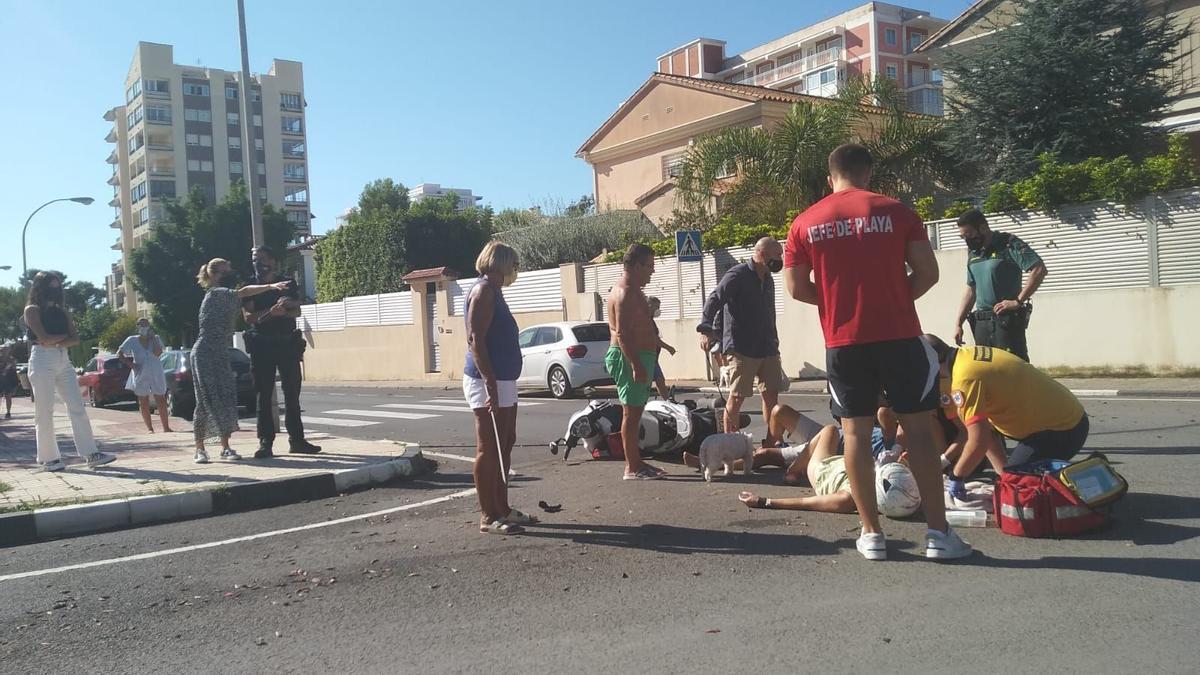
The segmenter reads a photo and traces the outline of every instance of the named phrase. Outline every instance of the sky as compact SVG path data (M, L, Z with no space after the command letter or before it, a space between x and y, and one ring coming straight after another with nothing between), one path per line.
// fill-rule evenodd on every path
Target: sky
M717 2L531 0L419 3L408 0L245 0L251 71L266 72L273 58L303 61L307 107L310 195L314 232L325 232L371 180L390 177L410 186L424 182L471 189L496 210L567 203L593 191L589 167L573 155L586 138L651 75L659 55L700 36L727 41L727 54L738 53L858 5L862 0ZM0 285L15 286L21 270L20 231L31 210L58 197L93 196L95 204L56 203L36 214L27 234L29 267L62 269L70 280L88 280L100 286L119 252L110 249L119 235L112 222L108 129L103 113L124 100L124 81L138 40L173 44L176 63L239 70L236 0L162 0L130 3L105 0L0 0L0 55L7 81L0 103L0 128L8 129L6 166L0 185L0 243ZM970 4L967 0L935 0L912 5L951 20Z

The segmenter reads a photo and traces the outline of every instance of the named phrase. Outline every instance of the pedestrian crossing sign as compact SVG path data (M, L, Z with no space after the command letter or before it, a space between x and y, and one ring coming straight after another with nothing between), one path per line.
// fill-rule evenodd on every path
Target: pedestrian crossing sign
M676 232L676 254L678 262L697 262L702 260L701 241L701 232L697 230L684 230Z

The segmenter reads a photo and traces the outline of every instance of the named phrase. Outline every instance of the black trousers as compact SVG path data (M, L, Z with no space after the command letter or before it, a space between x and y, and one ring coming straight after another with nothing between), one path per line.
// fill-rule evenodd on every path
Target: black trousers
M1004 349L1026 361L1030 362L1026 338L1026 331L1031 310L1026 307L1016 311L997 316L990 313L973 313L967 317L974 336L974 344Z
M300 411L300 397L301 385L300 362L301 357L289 335L287 339L272 339L256 338L250 352L252 376L257 397L257 434L260 441L269 444L274 441L277 410L272 403L277 372L283 392L285 409L285 426L291 443L297 443L305 439Z

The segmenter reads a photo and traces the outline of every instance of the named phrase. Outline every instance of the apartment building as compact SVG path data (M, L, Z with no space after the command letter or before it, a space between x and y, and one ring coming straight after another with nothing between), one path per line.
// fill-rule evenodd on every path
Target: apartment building
M699 38L668 52L657 59L657 72L731 83L765 87L794 93L830 97L851 77L879 74L894 80L905 94L910 111L938 116L943 113L941 72L931 66L927 55L915 53L916 48L948 22L929 15L927 11L872 1L734 56L727 55L725 41Z
M129 253L138 247L165 215L164 200L184 197L197 187L215 202L225 198L234 182L243 180L247 171L257 171L258 199L282 209L296 226L298 239L311 233L303 71L301 62L275 59L268 73L253 75L250 92L253 140L243 139L240 100L240 72L174 64L172 46L139 41L123 87L125 103L106 111L104 119L114 124L105 140L115 145L106 162L112 165L112 175L114 219L110 226L120 233L112 248L122 254L106 281L111 306L134 315L146 316L150 308L137 297L126 270ZM243 143L253 142L255 167L244 167Z
M471 189L445 187L432 183L422 183L412 188L407 192L411 203L416 203L426 199L440 197L450 194L455 195L458 199L457 210L463 210L474 207L482 200L482 196L474 195Z

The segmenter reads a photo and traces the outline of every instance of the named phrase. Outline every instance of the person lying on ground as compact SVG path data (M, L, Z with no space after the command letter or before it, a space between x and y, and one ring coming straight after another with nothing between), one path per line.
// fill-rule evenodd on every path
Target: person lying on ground
M854 513L856 509L845 467L845 458L838 453L840 438L836 427L830 425L823 428L804 449L788 469L788 477L806 476L814 491L814 496L778 498L763 497L749 491L742 491L737 498L750 508L760 508L816 511L835 513Z

